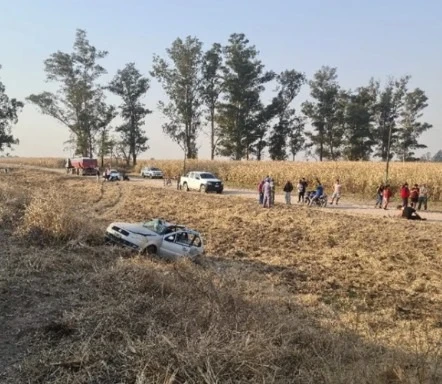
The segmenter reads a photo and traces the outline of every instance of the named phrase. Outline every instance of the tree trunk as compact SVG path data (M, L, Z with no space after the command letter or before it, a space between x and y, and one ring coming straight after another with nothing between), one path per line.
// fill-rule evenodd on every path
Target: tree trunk
M214 114L214 110L212 107L211 112L211 160L214 160L215 152L215 125L214 118L215 118Z

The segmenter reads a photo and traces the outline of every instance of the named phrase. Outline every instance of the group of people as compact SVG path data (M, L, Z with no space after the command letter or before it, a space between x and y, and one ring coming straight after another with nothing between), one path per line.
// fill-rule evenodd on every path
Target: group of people
M402 185L400 191L400 195L402 202L401 207L406 207L410 205L410 207L416 210L421 210L423 205L424 210L427 210L427 204L429 193L426 183L421 186L414 184L410 190L408 183ZM382 208L387 210L393 193L390 184L380 184L377 190L377 197L375 205L375 208Z
M299 204L307 201L310 206L317 200L325 195L323 186L319 179L316 179L316 186L315 191L307 192L308 183L305 178L300 178L296 187L298 200ZM275 204L275 180L267 175L258 185L258 189L259 203L265 208L269 208ZM283 188L285 198L285 202L287 205L291 205L291 197L294 190L294 186L290 180L287 180ZM337 205L341 197L341 192L342 186L338 178L334 185L334 189L330 203L331 204L335 203ZM306 193L309 198L307 199Z
M402 185L400 192L400 196L403 204L397 206L397 209L401 210L400 217L410 220L426 220L416 213L423 207L426 212L427 208L427 204L429 195L429 191L425 183L421 186L414 184L410 189L408 183ZM392 190L389 184L382 184L378 187L377 194L377 198L375 206L386 210L388 209L388 205L393 194Z

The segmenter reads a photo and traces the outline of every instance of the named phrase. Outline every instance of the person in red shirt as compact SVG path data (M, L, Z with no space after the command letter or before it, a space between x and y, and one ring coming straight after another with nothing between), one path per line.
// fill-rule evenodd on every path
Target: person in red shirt
M390 201L391 195L392 197L392 192L389 184L387 184L384 189L383 192L383 209L386 210L387 210L388 205Z
M410 195L410 206L415 209L417 209L417 207L419 196L419 188L418 184L416 184L411 188Z
M402 205L403 207L407 207L408 206L408 202L410 195L410 191L408 187L408 183L405 183L402 187L400 193L402 201Z

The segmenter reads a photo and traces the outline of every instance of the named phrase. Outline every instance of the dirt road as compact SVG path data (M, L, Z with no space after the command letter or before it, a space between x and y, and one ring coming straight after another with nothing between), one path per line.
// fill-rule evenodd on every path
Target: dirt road
M390 208L386 210L374 208L374 200L371 206L367 202L351 200L346 200L345 192L338 205L329 205L323 210L329 212L361 215L360 214L378 217L389 217L393 218L398 216L399 211L395 209L396 203L392 202ZM219 197L227 198L231 196L258 200L257 192L253 190L226 187L222 195L213 195ZM131 177L130 183L138 184L156 188L164 188L176 190L176 181L172 181L172 185L168 186L164 186L164 181L156 179L152 180L138 177ZM442 223L442 212L440 211L431 209L431 201L429 204L430 211L418 212L430 222ZM8 164L0 164L0 168L6 167L9 168L22 168L35 169L63 174L65 173L65 169L55 169L27 166L23 166ZM285 204L284 196L282 192L278 192L275 197L276 202ZM84 177L85 181L92 182L97 182L96 177ZM293 206L298 206L296 196L292 196L292 200ZM176 191L180 193L200 193L196 191L185 192L183 191Z
M329 205L323 210L333 212L337 212L349 214L360 214L371 215L379 217L398 217L399 211L395 209L396 204L391 203L391 208L387 210L376 208L374 208L374 201L372 206L360 201L347 201L344 194L338 205ZM220 195L226 198L230 196L253 199L257 200L258 198L257 192L252 190L226 187L222 195ZM131 182L145 185L150 187L161 188L176 189L176 181L172 181L172 185L165 187L163 180L155 180L136 178L132 178ZM429 210L420 212L420 215L426 218L431 222L438 222L442 223L442 212ZM276 194L275 199L277 203L285 204L284 194L281 192ZM297 196L292 195L292 205L298 207ZM180 191L180 193L200 193L197 191L192 191L188 192Z

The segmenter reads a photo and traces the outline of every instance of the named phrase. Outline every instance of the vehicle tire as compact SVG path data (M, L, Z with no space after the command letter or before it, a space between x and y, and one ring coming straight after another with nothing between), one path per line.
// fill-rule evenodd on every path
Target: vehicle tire
M217 194L222 194L223 190L218 190L220 191L216 191Z
M148 246L145 250L145 254L150 255L155 255L157 253L157 249L156 246L151 244L151 245Z
M200 192L202 193L206 193L207 191L207 189L205 185L203 184L201 184L200 187Z
M189 190L187 183L185 183L187 182L183 183L183 188L187 193Z

